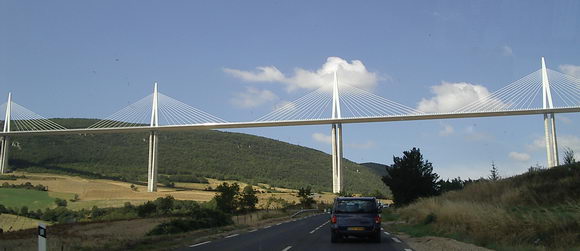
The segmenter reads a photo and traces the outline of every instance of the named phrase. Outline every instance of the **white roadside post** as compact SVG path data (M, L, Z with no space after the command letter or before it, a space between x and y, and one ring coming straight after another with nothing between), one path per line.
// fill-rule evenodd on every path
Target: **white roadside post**
M47 249L47 242L46 237L47 239L46 225L42 223L39 223L38 226L38 251L46 251Z

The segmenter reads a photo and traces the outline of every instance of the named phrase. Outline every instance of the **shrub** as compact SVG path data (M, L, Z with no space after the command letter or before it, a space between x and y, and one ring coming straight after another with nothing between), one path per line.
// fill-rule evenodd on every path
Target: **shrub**
M228 225L233 223L230 216L218 210L203 208L199 208L191 212L188 218L175 219L157 226L147 234L150 235L172 234L186 232L199 229L223 226Z
M56 203L57 207L66 207L67 205L67 201L63 199L57 198L55 200L55 205Z

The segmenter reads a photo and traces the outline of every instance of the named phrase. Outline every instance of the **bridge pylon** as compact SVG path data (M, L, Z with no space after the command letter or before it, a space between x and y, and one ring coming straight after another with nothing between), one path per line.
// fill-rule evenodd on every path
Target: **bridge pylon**
M557 142L556 130L555 117L554 113L544 113L544 124L545 138L547 157L547 163L548 167L553 167L559 165L558 149ZM541 59L542 69L541 67L542 83L542 101L544 109L552 109L553 105L550 84L548 77L544 56Z
M343 164L342 160L343 156L343 148L342 127L342 123L333 123L331 132L332 154L332 167L333 189L333 193L339 193L343 191ZM332 119L340 119L341 117L340 101L338 89L338 82L337 73L335 70L334 75L333 91L332 110Z
M9 136L3 136L1 137L0 138L0 174L5 174L8 168L8 159L10 144L10 140ZM4 133L9 132L10 132L11 128L11 112L12 100L11 93L9 93L8 96L8 100L6 108L5 118L4 122L3 131Z
M150 131L149 144L148 171L148 192L157 192L158 161L158 133L155 129ZM158 90L157 83L155 83L154 88L153 100L152 105L151 120L150 127L159 127L158 108Z

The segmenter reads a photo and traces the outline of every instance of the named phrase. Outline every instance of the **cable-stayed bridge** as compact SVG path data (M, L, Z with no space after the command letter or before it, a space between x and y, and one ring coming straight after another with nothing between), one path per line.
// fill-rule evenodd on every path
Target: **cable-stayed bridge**
M45 135L68 134L149 132L148 191L152 192L157 190L158 134L165 131L180 131L189 130L311 125L330 124L332 135L332 152L333 192L337 193L343 190L343 153L342 124L351 123L388 122L397 121L484 117L544 114L544 120L547 161L549 167L559 165L555 118L556 113L580 112L580 79L546 68L543 57L541 68L486 96L451 112L441 113L433 113L423 112L355 87L340 82L338 73L334 73L333 82L282 106L254 121L246 122L230 122L193 107L159 92L156 83L153 93L86 128L76 129L68 129L49 119L43 117L12 101L12 95L8 94L8 102L0 106L0 112L4 113L0 125L4 129L0 133L0 173L5 173L8 167L8 157L10 145L10 137L22 135Z

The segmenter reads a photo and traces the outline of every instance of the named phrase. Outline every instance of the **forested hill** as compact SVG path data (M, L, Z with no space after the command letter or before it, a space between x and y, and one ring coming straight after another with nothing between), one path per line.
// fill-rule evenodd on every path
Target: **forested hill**
M331 156L320 151L267 138L245 134L217 131L195 130L188 132L161 132L159 138L159 174L164 175L182 176L186 175L225 179L234 179L254 184L265 183L275 186L294 188L310 186L316 191L331 191ZM131 181L147 181L148 134L140 133L128 133L126 134L98 134L51 136L19 136L13 138L13 145L10 157L11 167L17 169L28 169L28 171L49 171L96 177L116 178ZM348 192L367 193L379 190L386 195L388 190L373 172L350 161L346 161L345 185ZM87 127L97 121L89 119L54 119L60 124L68 128L78 128Z
M365 167L377 175L381 177L387 175L387 170L386 172L388 166L383 164L370 162L366 162L368 163L361 163L360 165Z

